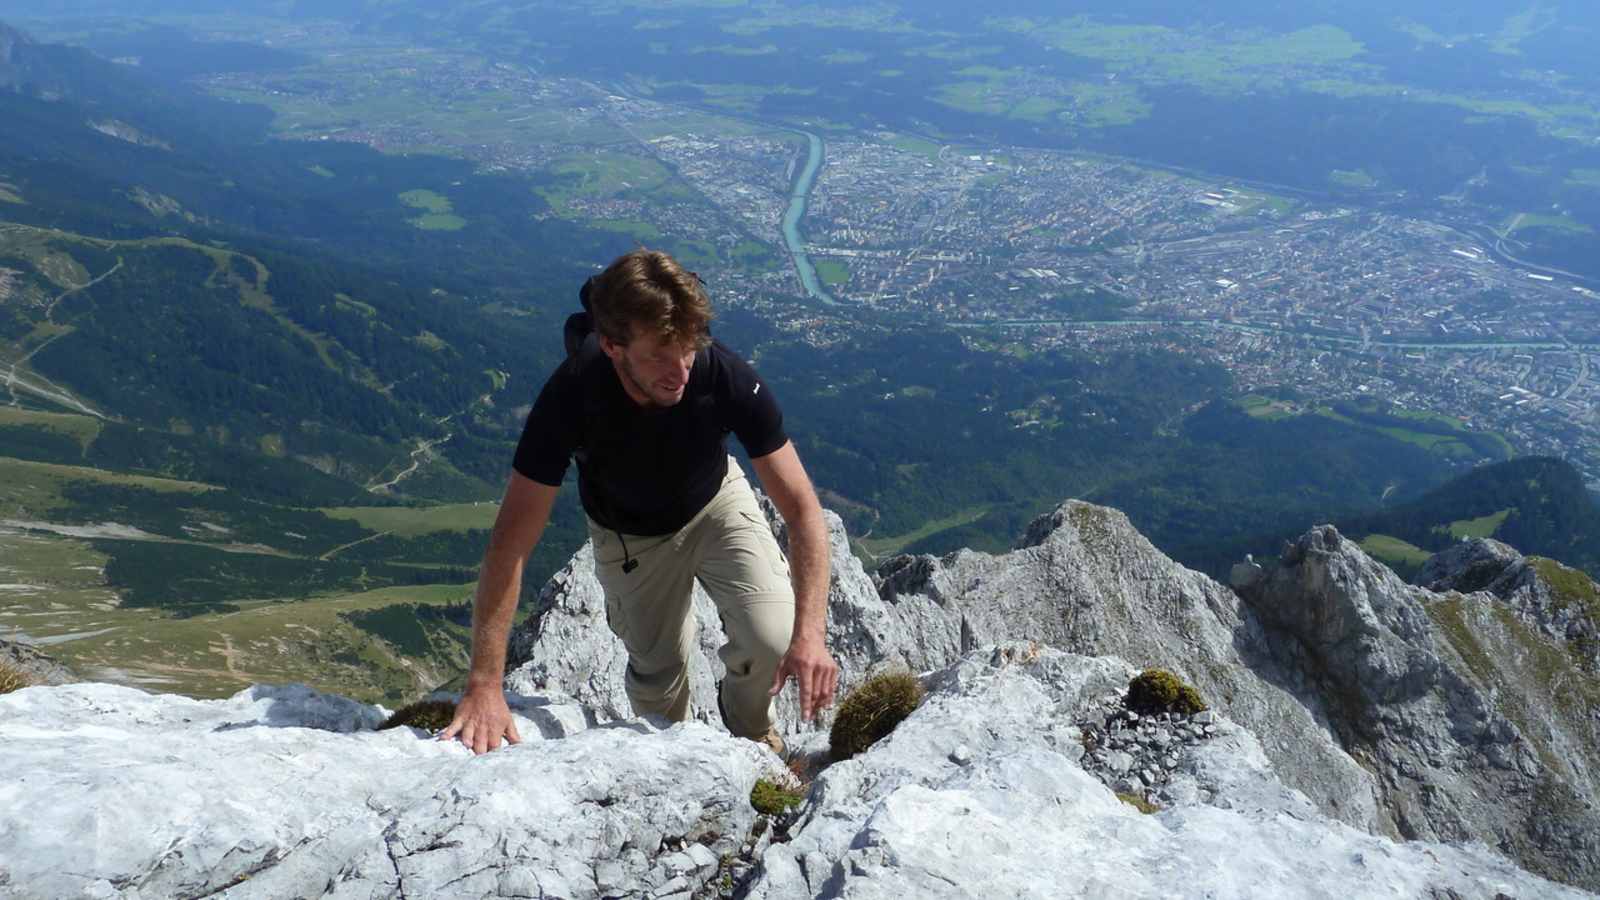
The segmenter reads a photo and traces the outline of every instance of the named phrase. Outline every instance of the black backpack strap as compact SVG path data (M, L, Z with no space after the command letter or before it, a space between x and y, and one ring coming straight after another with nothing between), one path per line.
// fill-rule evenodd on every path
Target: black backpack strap
M580 287L579 298L584 311L570 315L565 322L563 330L564 345L569 359L577 356L586 338L595 331L594 326L590 293L596 277L592 276Z
M563 335L566 352L569 359L574 358L578 355L584 342L594 331L590 314L586 312L579 312L569 315L564 325Z

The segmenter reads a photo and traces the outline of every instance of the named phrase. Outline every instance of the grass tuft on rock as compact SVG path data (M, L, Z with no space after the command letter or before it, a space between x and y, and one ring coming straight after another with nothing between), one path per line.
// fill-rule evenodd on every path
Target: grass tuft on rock
M455 715L456 703L445 700L423 700L404 706L391 715L378 729L383 730L403 726L419 728L431 732L437 732L449 726Z
M830 753L835 760L848 759L864 751L878 740L886 736L920 704L924 695L924 689L919 679L907 672L881 674L868 679L851 691L840 704L830 732Z
M4 695L31 685L32 681L27 674L7 663L0 662L0 695Z
M767 779L759 779L751 790L750 801L752 806L756 811L765 815L775 816L785 812L800 804L804 797L802 792L786 789L774 782Z
M1142 715L1162 713L1175 713L1190 715L1205 710L1207 706L1195 689L1170 672L1162 669L1147 669L1137 676L1130 682L1125 702L1128 708Z
M1149 801L1141 795L1136 793L1130 793L1118 791L1114 793L1119 800L1135 808L1144 814L1152 814L1160 811L1161 807Z
M1572 568L1546 557L1530 557L1528 560L1538 574L1548 585L1556 602L1564 608L1577 607L1578 613L1600 621L1600 586L1582 570Z

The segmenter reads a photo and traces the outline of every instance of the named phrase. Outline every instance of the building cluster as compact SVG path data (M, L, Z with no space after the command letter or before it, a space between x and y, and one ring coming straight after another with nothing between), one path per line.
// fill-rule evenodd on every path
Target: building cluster
M1293 198L1247 185L1146 167L1125 160L1017 147L961 148L885 133L827 138L824 166L815 181L800 228L805 253L825 278L827 299L806 296L790 260L781 224L807 150L799 131L719 129L699 112L579 81L539 77L525 68L420 56L404 74L429 110L474 106L493 120L484 97L505 98L503 121L465 131L448 130L426 115L370 113L398 75L359 77L363 63L352 59L352 77L282 85L283 90L312 91L328 108L368 110L347 124L308 131L303 137L362 141L387 150L446 147L490 170L540 174L595 152L599 133L613 136L603 149L659 162L680 191L621 184L609 193L576 193L557 212L698 249L700 269L723 302L753 309L799 339L819 346L853 340L863 327L937 323L970 326L1026 349L1163 347L1205 355L1230 369L1244 389L1292 388L1311 403L1367 395L1456 417L1468 427L1499 431L1521 451L1566 455L1600 485L1600 294L1593 285L1507 259L1490 235L1454 223ZM762 265L747 262L751 246L761 248Z

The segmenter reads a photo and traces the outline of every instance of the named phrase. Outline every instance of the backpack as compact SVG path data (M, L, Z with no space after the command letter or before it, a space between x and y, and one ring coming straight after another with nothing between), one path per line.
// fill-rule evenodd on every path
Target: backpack
M592 286L597 276L591 276L582 285L579 292L579 297L583 310L568 316L563 328L564 343L569 361L577 357L585 341L595 332L590 297Z

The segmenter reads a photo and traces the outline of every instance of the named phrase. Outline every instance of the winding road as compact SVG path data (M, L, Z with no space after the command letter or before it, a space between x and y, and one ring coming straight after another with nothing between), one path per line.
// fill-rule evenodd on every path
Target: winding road
M5 385L13 407L20 407L19 390L73 410L104 420L110 418L72 395L70 391L35 372L19 372L33 357L69 332L63 332L53 336L9 364L5 379ZM45 310L45 321L54 326L54 311L59 303L70 295L93 287L118 272L123 267L124 261L119 257L112 268L83 284L70 287L51 300Z
M453 435L448 434L435 440L419 439L417 447L410 453L410 465L389 481L368 486L368 491L372 493L382 493L391 489L401 481L415 473L420 466L423 460L433 447L448 441Z

